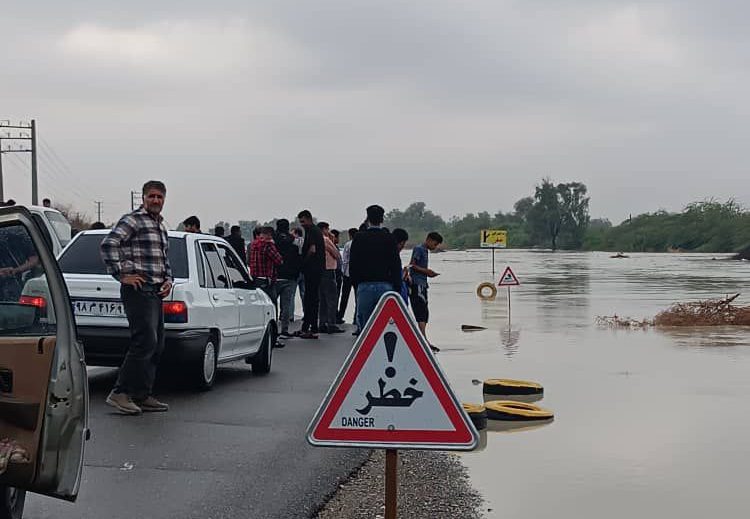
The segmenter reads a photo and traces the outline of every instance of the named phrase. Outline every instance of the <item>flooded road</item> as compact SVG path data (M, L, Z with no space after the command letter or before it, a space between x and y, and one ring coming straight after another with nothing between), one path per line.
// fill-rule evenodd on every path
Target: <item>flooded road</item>
M615 314L648 319L674 302L721 297L728 293L743 292L738 304L750 304L750 265L714 255L631 254L629 259L610 259L606 253L560 253L500 251L496 254L497 273L491 276L491 251L468 251L430 255L431 267L442 274L431 285L431 322L427 335L443 350L438 357L462 402L482 402L482 386L471 381L489 378L520 378L544 384L545 398L536 404L555 411L555 422L535 429L487 433L485 450L462 455L477 489L487 498L488 517L524 518L745 517L750 500L746 482L750 460L750 415L747 411L750 392L749 328L714 328L667 330L609 330L595 327L594 316ZM511 265L523 285L512 289L512 324L508 327L507 291L501 289L495 302L481 302L474 293L479 282L497 280L505 265ZM459 329L462 324L486 326L487 330L467 334Z

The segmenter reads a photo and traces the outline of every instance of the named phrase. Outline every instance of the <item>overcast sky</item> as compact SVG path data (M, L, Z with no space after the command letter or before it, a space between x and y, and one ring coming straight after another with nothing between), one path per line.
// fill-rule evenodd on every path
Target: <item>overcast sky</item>
M172 225L196 213L207 228L219 219L266 219L293 215L303 207L340 228L360 223L366 204L379 203L389 209L420 200L445 217L466 212L508 210L546 175L557 181L581 180L590 188L592 216L619 222L629 214L660 209L677 210L689 202L711 196L750 204L750 177L747 173L750 6L746 2L681 0L665 2L449 0L360 2L353 0L283 1L50 1L4 2L0 19L0 119L36 118L41 138L40 193L94 214L94 200L104 201L104 220L113 220L129 207L129 192L150 178L164 179L168 187L166 215ZM6 196L27 203L31 197L24 154L4 154Z

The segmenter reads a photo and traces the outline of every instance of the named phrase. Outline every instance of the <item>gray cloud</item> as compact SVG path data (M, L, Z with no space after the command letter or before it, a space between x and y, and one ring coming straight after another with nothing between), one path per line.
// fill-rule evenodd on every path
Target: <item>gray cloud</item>
M37 2L32 13L24 4L8 5L0 22L6 44L0 52L2 116L37 116L42 134L75 174L75 195L58 182L49 189L90 211L93 199L103 199L110 219L127 208L128 192L148 177L162 177L169 183L169 217L174 221L197 212L210 224L219 218L261 219L293 214L304 205L341 227L360 220L363 207L375 201L391 207L419 199L445 215L481 210L507 210L543 176L586 181L592 194L592 212L618 220L632 213L660 208L677 209L689 201L709 196L742 198L750 185L744 166L748 34L745 29L749 8L742 3L577 1L548 3L515 1L355 3L341 0L310 2L186 2ZM6 184L23 198L26 180L15 160L9 167ZM62 167L50 164L44 179L68 178Z

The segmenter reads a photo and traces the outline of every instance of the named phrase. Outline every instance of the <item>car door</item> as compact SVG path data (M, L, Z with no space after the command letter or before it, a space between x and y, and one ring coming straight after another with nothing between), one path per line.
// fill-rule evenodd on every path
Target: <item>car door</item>
M221 244L217 244L220 255L235 290L240 316L239 331L237 345L237 353L251 353L257 351L260 347L265 328L265 318L264 314L266 310L265 298L261 297L258 289L252 288L251 279L244 265L231 247Z
M214 243L209 241L201 241L200 245L206 264L206 282L208 294L214 310L214 321L219 328L221 334L220 357L224 358L234 355L236 351L239 325L240 320L238 303L236 294L218 251Z
M88 402L87 378L82 349L77 337L70 299L61 273L42 232L27 209L20 207L0 208L0 487L14 487L72 501L76 498L80 485L85 439L87 434ZM39 285L47 285L43 296L24 295L24 286L32 280Z

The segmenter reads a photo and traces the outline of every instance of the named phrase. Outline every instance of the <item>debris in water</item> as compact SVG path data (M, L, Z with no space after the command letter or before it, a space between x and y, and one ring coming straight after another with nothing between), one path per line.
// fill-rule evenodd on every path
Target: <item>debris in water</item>
M488 328L484 327L475 325L470 325L464 324L462 325L461 326L461 330L465 332L468 332L485 330Z
M730 304L741 295L739 293L717 300L709 300L685 303L678 303L673 305L668 309L658 314L653 321L656 326L706 326L729 325L750 325L750 306L737 306Z
M597 316L595 320L598 326L616 328L628 328L635 329L646 328L654 325L654 321L646 319L639 320L628 317L623 317L616 315L611 316Z
M647 319L639 320L628 317L612 316L597 316L595 320L597 325L614 328L632 328L641 329L653 326L665 327L680 326L714 326L735 325L750 326L750 306L738 306L730 304L741 295L739 293L720 299L714 299L683 303L676 303L660 313L652 320Z

